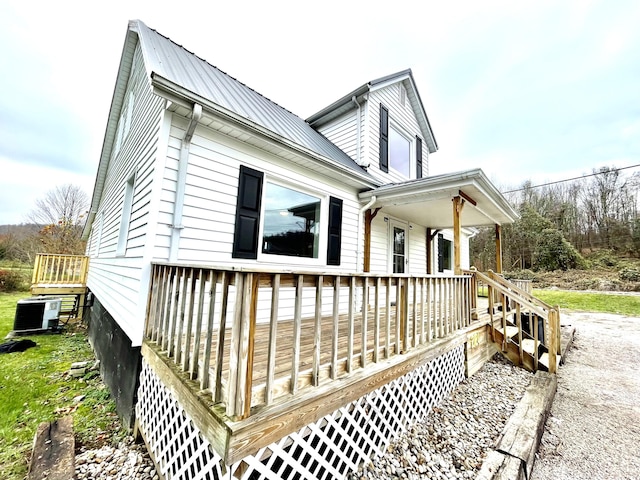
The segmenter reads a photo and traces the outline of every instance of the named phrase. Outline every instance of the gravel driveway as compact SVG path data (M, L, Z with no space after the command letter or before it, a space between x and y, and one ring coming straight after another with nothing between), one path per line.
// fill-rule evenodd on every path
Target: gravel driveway
M573 347L568 353L566 363L560 368L558 376L558 388L545 429L532 476L532 480L595 479L639 479L640 473L640 318L609 314L591 313L562 313L563 324L572 324L576 329Z

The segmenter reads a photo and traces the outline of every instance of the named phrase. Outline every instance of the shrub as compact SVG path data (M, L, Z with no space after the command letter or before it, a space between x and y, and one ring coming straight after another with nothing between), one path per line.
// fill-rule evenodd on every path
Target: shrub
M580 268L585 268L586 262L573 246L564 238L561 232L555 229L543 229L534 254L534 266L536 269L550 271L557 270L561 270L565 271L569 269Z
M26 288L26 282L24 276L21 272L14 270L0 270L0 292L11 292L23 290Z
M619 278L624 281L640 282L640 269L636 267L627 267L620 270L619 274Z

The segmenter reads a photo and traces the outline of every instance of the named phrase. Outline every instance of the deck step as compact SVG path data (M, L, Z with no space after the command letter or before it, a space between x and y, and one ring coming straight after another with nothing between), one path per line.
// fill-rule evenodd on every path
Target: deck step
M507 326L506 329L506 337L510 339L518 335L518 328L514 326ZM502 327L497 327L496 330L498 330L504 337L504 332Z
M539 360L538 360L540 364L544 365L548 370L549 368L549 354L545 352L540 356ZM560 364L561 360L561 356L557 354L556 359L556 368L558 368Z
M532 339L523 339L522 342L522 346L523 350L533 356L535 351L536 351L536 342ZM538 344L540 343L539 341Z

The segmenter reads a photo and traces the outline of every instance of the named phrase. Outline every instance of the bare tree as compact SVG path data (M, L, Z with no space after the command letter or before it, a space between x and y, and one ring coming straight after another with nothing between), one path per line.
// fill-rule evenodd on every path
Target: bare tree
M48 191L43 198L36 201L36 207L29 215L30 221L41 226L39 235L43 253L80 254L84 252L85 245L81 238L82 229L86 219L86 215L89 205L89 200L86 194L80 187L70 184L65 184Z
M74 225L79 225L84 222L86 213L89 206L89 200L87 195L80 187L70 184L65 184L48 191L43 198L36 200L35 205L37 206L29 214L28 219L33 223L40 225L45 225L58 224L60 221Z

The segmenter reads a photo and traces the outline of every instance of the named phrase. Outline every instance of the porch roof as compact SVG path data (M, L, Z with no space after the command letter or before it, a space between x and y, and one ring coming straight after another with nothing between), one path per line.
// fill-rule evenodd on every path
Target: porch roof
M466 201L460 217L461 227L477 227L513 223L519 216L512 206L489 180L480 168L466 171L438 175L396 184L388 184L359 194L360 201L367 203L374 200L370 208L381 208L384 213L415 223L433 228L451 228L453 224L453 214L452 199L459 195Z

